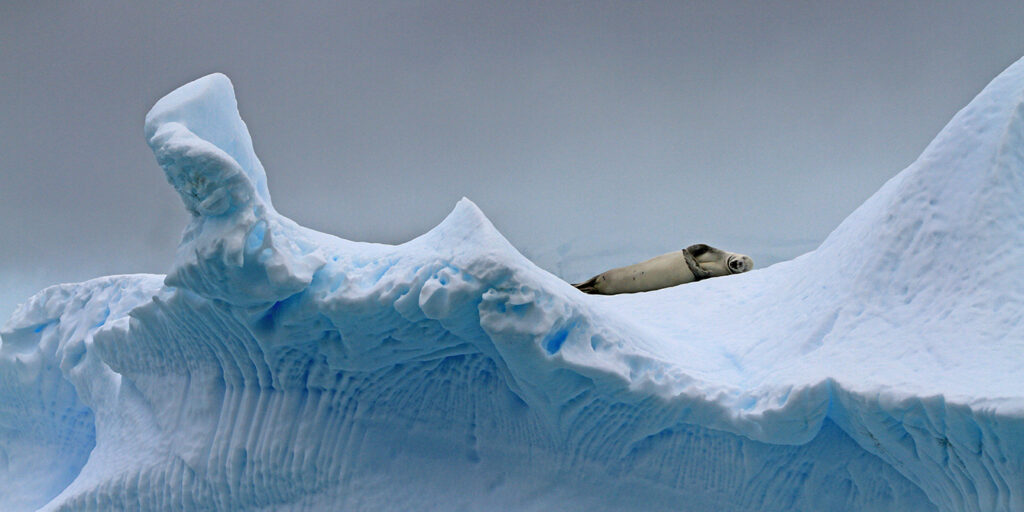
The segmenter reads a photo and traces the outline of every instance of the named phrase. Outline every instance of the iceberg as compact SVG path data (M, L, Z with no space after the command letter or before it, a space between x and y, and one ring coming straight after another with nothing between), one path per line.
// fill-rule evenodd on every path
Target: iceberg
M53 511L160 510L875 510L1024 511L1024 129L1024 58L998 76L942 130L921 156L857 209L814 251L767 268L643 294L586 296L522 256L471 201L463 199L439 226L401 246L356 242L309 230L277 213L228 77L215 73L185 85L159 100L145 118L145 135L157 161L192 216L167 275L122 275L46 288L19 307L0 332L0 509Z

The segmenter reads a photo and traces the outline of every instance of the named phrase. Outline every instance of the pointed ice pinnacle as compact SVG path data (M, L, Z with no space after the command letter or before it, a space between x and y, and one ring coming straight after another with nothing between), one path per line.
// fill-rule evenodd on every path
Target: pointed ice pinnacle
M203 77L178 88L159 100L146 116L145 131L149 143L169 182L175 187L193 218L178 249L175 261L166 279L168 285L186 288L205 297L247 306L266 306L293 294L309 285L314 272L325 263L312 242L306 241L306 230L276 213L272 206L263 167L254 153L249 133L239 114L231 82L225 75L217 73Z
M933 295L960 296L995 282L1002 283L1001 289L1024 293L1024 248L1020 242L1024 235L1024 58L999 75L946 125L914 163L894 177L843 222L816 252L816 257L830 265L857 287L892 291L902 301L914 296L921 300Z
M249 189L253 190L266 207L271 207L265 172L253 149L251 137L239 114L232 84L224 74L216 73L205 76L178 88L159 100L145 117L145 134L148 142L171 183L175 186L189 210L194 214L222 214L229 208L247 200ZM187 159L192 163L192 167L183 167L180 162ZM242 177L247 178L248 186L243 182Z

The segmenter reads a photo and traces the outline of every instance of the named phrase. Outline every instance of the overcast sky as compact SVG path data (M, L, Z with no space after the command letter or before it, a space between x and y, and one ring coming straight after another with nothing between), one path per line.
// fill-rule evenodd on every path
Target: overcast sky
M183 7L166 2L0 2L0 318L42 286L117 273L165 273L188 217L142 139L143 115L159 97L187 81L217 70L231 77L278 210L302 224L350 239L399 243L430 229L464 196L475 201L515 246L561 276L574 279L606 269L587 267L587 255L650 256L701 241L750 255L762 266L814 248L841 220L917 155L955 112L1024 52L1024 2L414 2L236 3Z

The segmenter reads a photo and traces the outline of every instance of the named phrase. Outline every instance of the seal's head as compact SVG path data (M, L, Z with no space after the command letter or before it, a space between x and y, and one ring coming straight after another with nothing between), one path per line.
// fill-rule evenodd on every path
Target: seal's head
M753 269L753 261L749 256L737 254L730 254L727 260L727 265L730 272L736 274L746 272Z

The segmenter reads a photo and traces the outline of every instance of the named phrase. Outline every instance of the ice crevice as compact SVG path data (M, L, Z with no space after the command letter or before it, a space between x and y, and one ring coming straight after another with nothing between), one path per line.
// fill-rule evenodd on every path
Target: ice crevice
M1024 150L1024 61L1003 72L947 125L916 162L888 182L812 252L769 268L650 293L610 297L586 296L524 258L466 198L434 230L398 246L348 241L299 226L276 211L228 78L219 73L198 79L161 98L146 117L145 134L159 164L192 216L167 275L116 276L48 288L29 300L0 330L0 508L7 510L213 509L286 510L389 509L652 510L1024 510L1024 322Z

